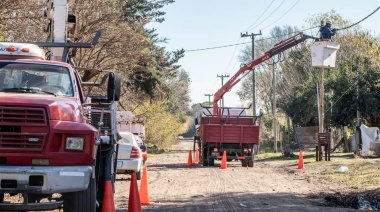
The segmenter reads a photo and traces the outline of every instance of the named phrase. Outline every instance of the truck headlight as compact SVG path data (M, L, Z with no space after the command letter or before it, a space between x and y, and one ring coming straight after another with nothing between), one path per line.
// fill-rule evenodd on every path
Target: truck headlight
M69 150L74 150L83 151L84 145L84 138L78 137L67 137L66 140L66 149Z

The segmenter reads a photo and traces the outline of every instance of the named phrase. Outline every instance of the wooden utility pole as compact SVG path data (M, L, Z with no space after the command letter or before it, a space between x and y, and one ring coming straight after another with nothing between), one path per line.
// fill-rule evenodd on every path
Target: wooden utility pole
M257 115L256 114L256 91L255 87L256 83L255 82L255 71L252 71L252 76L253 92L252 106L253 108L253 116ZM241 32L241 37L251 37L252 43L252 60L254 60L254 50L255 36L260 35L261 35L261 31L260 29L260 33L256 34L252 33L250 34L249 35L247 31L245 34L242 34Z
M324 68L320 68L319 78L318 91L318 105L319 113L318 111L319 117L319 133L324 133L324 85L323 81L324 75Z
M277 150L277 127L276 110L276 78L275 63L273 59L272 69L273 67L273 78L272 82L273 92L273 104L272 109L273 115L273 119L274 141L274 151L276 154Z
M221 77L222 87L224 86L224 79L225 77L229 77L231 76L224 74L226 75L217 75L217 77ZM224 107L224 97L222 97L221 102L221 106Z
M207 106L211 106L211 100L210 99L212 95L213 97L213 94L205 94L203 95L208 96L208 101L209 105Z

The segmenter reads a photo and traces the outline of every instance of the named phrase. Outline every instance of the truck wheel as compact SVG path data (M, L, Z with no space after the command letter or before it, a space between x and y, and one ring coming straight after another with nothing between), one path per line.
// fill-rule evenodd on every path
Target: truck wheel
M214 162L215 160L213 159L209 159L209 166L214 166Z
M253 167L254 163L254 161L253 160L249 160L248 163L248 167Z
M82 211L95 212L96 210L96 186L95 179L91 178L87 189L83 191L74 192L63 194L64 203L63 204L63 211L66 212L84 212Z
M203 154L203 166L208 166L209 165L208 162L207 157L208 157L207 153L207 149L205 148L204 147Z
M241 161L242 167L247 167L248 165L248 160L246 159L242 160Z
M136 172L136 178L137 180L141 180L142 176L142 166L138 172Z
M208 166L208 162L206 158L203 158L203 166Z

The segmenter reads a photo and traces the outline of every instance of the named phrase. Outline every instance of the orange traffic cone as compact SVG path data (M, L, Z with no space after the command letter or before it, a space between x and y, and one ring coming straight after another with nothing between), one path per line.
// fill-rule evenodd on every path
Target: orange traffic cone
M140 203L144 205L146 205L150 204L149 191L148 187L147 172L147 167L145 166L143 170L141 182L140 187L140 194L139 192L140 198Z
M298 169L303 169L304 167L303 157L302 150L300 150L298 164Z
M130 190L128 208L128 212L142 212L138 188L137 184L136 173L132 173L131 176Z
M194 162L197 163L199 162L199 151L197 147L195 154L195 157Z
M226 151L223 152L222 162L220 168L221 169L226 169L227 168L226 159Z
M189 152L187 166L192 166L193 164L192 163L192 159L191 150L189 150Z
M114 198L113 194L111 181L106 181L105 184L104 196L103 203L102 211L105 212L114 212L116 211L114 202Z

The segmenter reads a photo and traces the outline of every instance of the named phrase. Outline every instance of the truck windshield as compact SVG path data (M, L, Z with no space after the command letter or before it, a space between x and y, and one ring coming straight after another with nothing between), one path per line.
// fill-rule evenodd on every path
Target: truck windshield
M5 62L0 62L0 92L19 92L38 93L53 94L57 96L67 96L74 97L73 88L73 84L67 67L58 66L45 64L23 63Z

